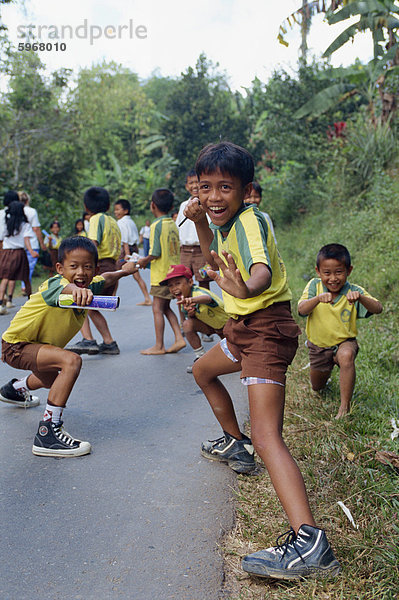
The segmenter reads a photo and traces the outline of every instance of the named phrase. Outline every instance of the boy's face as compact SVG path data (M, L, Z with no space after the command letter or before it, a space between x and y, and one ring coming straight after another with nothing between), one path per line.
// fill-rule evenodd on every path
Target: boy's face
M252 189L250 194L247 200L246 201L247 204L254 204L257 206L259 206L261 199L260 194L253 189Z
M53 224L50 229L50 231L56 235L58 235L60 231L60 226L57 224Z
M117 202L114 206L114 214L117 220L121 219L124 216L128 214L128 210L124 209L123 208L121 204L117 204Z
M215 225L221 226L228 222L237 212L248 197L252 188L251 182L244 187L239 178L216 170L213 174L201 174L199 184L199 196L200 202Z
M187 178L186 184L185 187L188 192L189 192L190 196L198 196L199 186L198 177L195 175Z
M87 288L91 282L96 273L95 261L93 255L89 252L81 248L77 248L66 253L63 263L56 263L56 272L66 278L69 282L74 284L78 287Z
M346 282L353 268L351 265L348 270L345 263L336 259L322 259L320 262L319 267L316 267L316 271L322 282L331 294L338 294Z
M189 297L191 294L191 290L193 283L192 279L188 280L184 275L179 277L175 277L169 280L168 280L167 284L170 292L177 298L185 297Z

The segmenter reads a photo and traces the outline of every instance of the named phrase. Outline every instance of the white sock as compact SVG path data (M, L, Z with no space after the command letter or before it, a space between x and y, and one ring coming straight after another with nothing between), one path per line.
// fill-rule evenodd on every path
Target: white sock
M27 384L27 380L29 376L28 374L27 376L21 379L14 382L13 385L14 389L17 390L24 390L28 391L29 389Z
M195 354L196 358L200 358L204 353L205 355L205 351L202 345L199 348L195 349L193 349Z
M51 421L56 425L58 425L61 421L63 410L64 407L54 406L47 403L46 406L45 412L43 418L44 421Z

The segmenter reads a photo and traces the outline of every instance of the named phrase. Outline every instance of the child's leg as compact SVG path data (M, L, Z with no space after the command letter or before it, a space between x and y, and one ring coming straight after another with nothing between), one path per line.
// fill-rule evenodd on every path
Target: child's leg
M5 295L7 287L8 281L8 279L4 279L4 277L1 281L0 286L0 304L1 304L5 305L6 303Z
M152 305L152 302L148 292L148 290L145 282L138 271L137 272L133 274L133 277L138 284L144 296L144 302L137 303L137 305L143 305L148 306Z
M166 300L164 307L164 313L169 322L174 334L175 338L175 342L165 351L168 353L175 353L177 352L186 346L180 327L178 320L174 312L170 306L170 300Z
M242 439L242 435L237 420L233 404L230 395L218 378L220 375L237 372L241 370L241 364L238 362L234 362L228 358L218 344L213 347L197 361L193 365L192 371L197 383L205 395L217 419L223 430L236 439Z
M285 393L285 388L279 384L263 384L248 385L249 402L251 423L251 436L252 442L258 454L265 464L274 487L293 529L297 532L300 526L304 524L315 526L302 476L282 437L282 433Z
M312 388L314 391L318 391L322 390L325 386L331 374L331 370L325 371L321 371L310 368L310 379Z
M154 346L145 350L141 350L141 354L148 355L156 355L165 354L166 352L164 345L164 330L165 326L164 317L164 308L168 300L160 297L154 296L152 306L154 322L155 333L156 341Z
M201 347L201 340L197 332L204 333L209 335L215 333L215 330L211 327L198 319L194 317L189 317L184 321L183 325L183 329L187 339L193 349L196 350Z
M355 360L358 348L357 343L353 341L348 341L340 344L336 354L335 359L340 368L340 399L341 403L336 418L339 418L349 413L351 400L355 383L356 376L355 365Z
M37 368L38 372L29 376L27 383L29 388L33 390L42 387L46 387L51 383L48 399L51 405L60 407L64 407L81 370L82 361L81 357L74 353L51 345L43 345L39 350L37 356ZM55 371L59 374L54 378L50 374ZM47 375L51 376L49 382ZM40 376L43 372L43 377Z
M89 310L88 313L95 326L101 335L105 344L110 344L114 341L111 335L107 322L105 318L99 311L95 310Z

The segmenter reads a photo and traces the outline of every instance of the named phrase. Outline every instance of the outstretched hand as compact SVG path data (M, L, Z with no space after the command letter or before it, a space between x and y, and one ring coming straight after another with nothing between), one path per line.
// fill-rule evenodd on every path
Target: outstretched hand
M220 288L236 298L244 299L249 297L249 291L231 254L229 254L225 251L222 252L227 262L227 266L225 263L218 255L215 251L211 251L212 258L222 273L223 273L223 277L217 272L213 270L207 270L207 275L218 284Z

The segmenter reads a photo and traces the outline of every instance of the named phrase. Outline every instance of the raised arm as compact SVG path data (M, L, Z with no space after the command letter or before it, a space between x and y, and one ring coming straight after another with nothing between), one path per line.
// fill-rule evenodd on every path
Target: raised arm
M214 268L218 268L209 249L214 237L213 233L209 226L208 220L204 209L201 205L198 198L190 198L184 210L184 215L195 223L196 229L200 244L202 253L207 262Z

